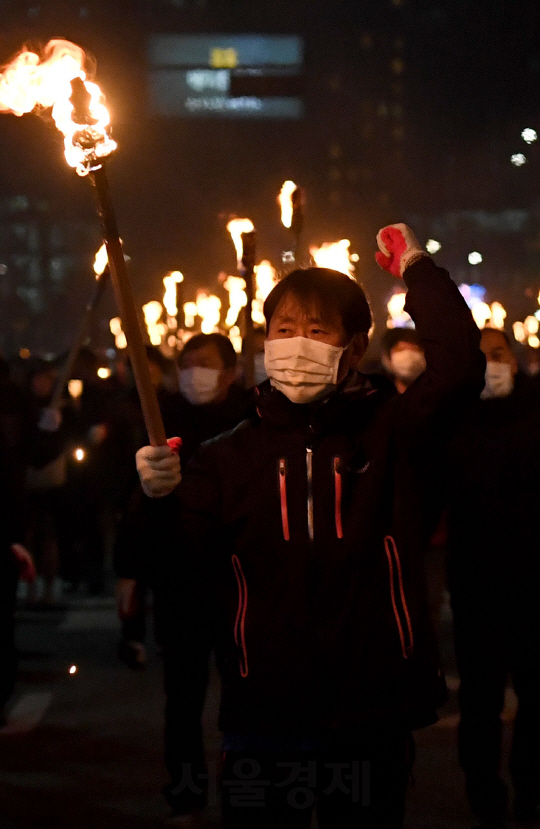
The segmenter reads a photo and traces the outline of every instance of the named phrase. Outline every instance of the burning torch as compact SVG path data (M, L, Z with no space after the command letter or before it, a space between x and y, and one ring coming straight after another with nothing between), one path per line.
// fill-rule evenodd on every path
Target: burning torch
M281 219L283 226L291 231L294 240L292 250L283 251L282 260L285 265L297 263L300 257L300 244L304 221L304 215L303 211L304 203L304 193L302 189L293 182L288 179L282 186L278 199L281 209Z
M24 51L8 65L0 76L0 111L9 112L20 116L35 109L52 108L52 116L59 130L63 133L66 161L82 176L90 176L95 187L112 282L128 344L132 366L150 441L153 446L166 445L166 436L156 395L152 384L142 336L133 299L110 193L105 163L117 146L110 136L110 119L100 88L86 78L84 51L78 46L65 40L52 40L45 47L43 58L32 52Z
M255 383L254 362L255 343L254 338L254 329L252 312L255 295L254 286L254 279L256 248L256 235L253 223L248 219L233 219L227 224L227 229L231 235L237 254L237 263L238 269L245 281L245 290L247 299L245 317L244 352L245 380L247 389L253 387Z

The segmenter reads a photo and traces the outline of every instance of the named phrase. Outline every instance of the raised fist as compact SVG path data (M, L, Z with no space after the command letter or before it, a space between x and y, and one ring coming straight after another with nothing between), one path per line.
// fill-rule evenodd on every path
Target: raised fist
M428 255L421 247L412 230L406 225L402 223L383 227L377 235L377 242L380 252L376 253L375 258L380 267L397 277L402 277L404 272L413 256L417 258Z
M171 493L180 482L181 478L180 465L180 459L177 453L169 445L157 447L145 446L136 453L136 461L137 469L143 490L148 497L155 498L163 497Z

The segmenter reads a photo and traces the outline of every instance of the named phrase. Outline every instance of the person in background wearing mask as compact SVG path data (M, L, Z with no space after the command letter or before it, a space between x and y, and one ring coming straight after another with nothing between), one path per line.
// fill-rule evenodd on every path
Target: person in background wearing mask
M381 360L384 368L392 379L398 392L402 393L425 371L426 365L424 352L419 335L415 329L405 328L387 329L383 336L381 342Z
M456 653L461 680L460 696L459 757L465 773L468 798L481 826L499 828L506 826L507 792L500 775L501 747L501 721L506 683L510 674L519 704L514 730L510 767L514 791L514 816L525 822L537 822L540 773L540 538L538 530L538 506L540 502L540 391L534 380L519 372L506 333L487 328L482 331L481 347L487 358L485 388L466 425L460 431L450 450L450 488L448 522L448 573L454 619Z
M212 608L204 617L188 585L181 585L179 593L171 597L176 609L174 626L166 624L171 609L165 605L163 582L169 571L163 564L177 545L179 528L175 522L167 523L158 544L154 527L148 525L140 508L141 493L138 489L121 526L115 549L115 568L120 579L118 587L119 608L124 627L124 660L132 667L143 667L145 659L144 641L145 625L144 593L148 584L154 591L154 608L158 638L163 647L166 697L165 724L165 759L171 782L163 790L174 815L165 824L170 827L190 827L195 819L192 815L206 803L205 785L193 788L181 786L184 765L191 764L195 777L206 774L201 718L208 681L208 664L213 641ZM253 396L235 383L237 356L230 340L224 334L196 334L186 343L178 361L180 394L168 394L166 408L162 410L167 433L182 436L180 454L184 468L202 443L238 425L249 414Z
M203 607L214 594L219 602L218 662L222 675L221 726L224 733L223 806L224 828L309 827L315 800L320 829L351 826L401 829L411 758L411 729L433 722L445 692L423 584L422 548L424 532L417 485L426 459L449 438L448 410L454 419L481 391L485 363L479 348L479 332L454 282L429 259L407 225L385 227L378 236L378 264L406 282L409 290L406 306L424 343L427 367L424 377L399 396L382 379L363 376L354 367L367 348L372 313L360 284L337 271L315 268L291 272L269 294L264 309L267 324L266 369L270 379L258 389L257 413L231 432L203 446L181 477L178 461L167 448L141 448L136 462L156 528L181 513L182 531L168 580L174 595L187 580Z

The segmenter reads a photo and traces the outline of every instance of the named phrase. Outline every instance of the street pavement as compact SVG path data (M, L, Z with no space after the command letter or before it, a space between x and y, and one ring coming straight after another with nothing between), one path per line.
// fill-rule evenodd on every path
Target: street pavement
M150 641L147 669L133 672L117 660L119 629L113 599L72 599L65 609L44 611L21 609L18 615L18 643L21 654L18 686L8 709L8 723L0 732L0 829L154 829L170 814L160 792L167 779L162 762L162 726L163 700L160 656ZM449 612L442 614L442 653L452 692L438 724L416 733L417 757L408 802L406 829L467 829L474 824L462 791L462 777L456 760L456 730L458 719L456 695L458 684L453 661ZM220 752L220 736L217 730L218 681L215 672L208 694L204 718L208 758L217 762ZM515 701L509 690L504 718L505 742L507 752ZM219 828L219 807L213 803L203 815L203 829Z

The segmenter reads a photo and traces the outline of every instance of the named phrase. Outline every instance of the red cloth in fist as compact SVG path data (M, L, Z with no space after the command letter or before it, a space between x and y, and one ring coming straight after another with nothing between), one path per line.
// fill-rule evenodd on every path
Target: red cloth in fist
M380 251L376 255L376 260L380 267L399 278L403 276L404 271L410 258L415 254L424 253L411 229L403 223L387 226L380 230L377 236L377 243Z
M179 455L179 453L183 443L182 439L179 437L174 437L167 440L167 444L171 450L174 454Z

